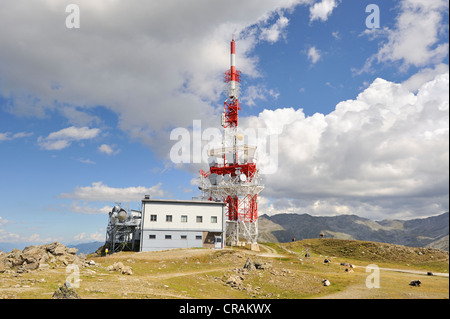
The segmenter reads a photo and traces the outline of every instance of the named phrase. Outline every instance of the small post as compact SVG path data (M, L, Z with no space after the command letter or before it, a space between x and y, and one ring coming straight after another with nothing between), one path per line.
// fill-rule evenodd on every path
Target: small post
M108 250L106 247L105 252L105 264L107 262L107 258Z

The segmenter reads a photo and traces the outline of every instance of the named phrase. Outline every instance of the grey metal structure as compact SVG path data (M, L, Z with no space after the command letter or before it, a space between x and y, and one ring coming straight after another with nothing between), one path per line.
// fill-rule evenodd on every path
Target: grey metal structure
M128 212L124 209L119 205L114 206L109 214L109 222L107 228L105 246L112 253L124 250L129 250L134 251L139 249L141 223L142 217L141 211L131 210Z

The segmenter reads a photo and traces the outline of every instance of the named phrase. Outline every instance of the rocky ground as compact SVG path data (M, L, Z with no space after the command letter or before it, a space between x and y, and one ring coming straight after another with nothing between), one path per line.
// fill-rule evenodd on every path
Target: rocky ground
M181 249L153 252L123 252L114 254L107 257L77 255L76 249L66 247L59 243L27 247L22 251L16 249L8 253L0 253L0 298L50 298L59 299L124 298L129 299L144 298L236 298L255 299L332 298L336 297L349 298L448 298L448 277L427 276L427 272L402 266L412 273L400 273L388 268L381 268L381 289L367 289L366 284L367 273L364 266L374 262L373 258L369 261L349 259L347 252L345 258L331 255L330 243L316 247L326 251L326 255L314 253L313 246L310 242L300 242L295 245L287 244L283 246L271 245L262 246L261 253L242 249L226 249L222 250L204 249ZM420 279L422 283L420 287L412 287L408 283ZM354 242L336 242L332 244L354 245ZM437 259L436 251L427 259ZM333 247L333 251L339 253L341 248ZM422 260L425 255L415 254ZM442 269L434 265L436 271Z

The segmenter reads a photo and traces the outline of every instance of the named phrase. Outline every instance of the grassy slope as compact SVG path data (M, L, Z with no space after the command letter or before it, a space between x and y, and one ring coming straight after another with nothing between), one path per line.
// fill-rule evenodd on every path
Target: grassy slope
M220 251L204 249L194 249L144 253L122 252L108 257L107 261L102 257L93 258L99 265L80 270L81 286L75 290L83 298L249 298L309 298L339 296L343 298L448 298L449 286L448 278L390 272L381 272L381 289L367 289L365 283L368 273L361 267L355 268L353 273L346 273L339 262L348 262L362 266L374 263L382 267L417 269L424 269L437 272L448 272L448 253L422 248L412 248L378 243L347 240L325 239L313 239L289 243L268 245L274 250L285 255L274 258L263 257L241 248ZM0 274L0 298L50 298L59 285L63 283L67 275L64 268L56 268L45 271L35 271L17 276L9 274ZM268 264L270 269L239 272L248 257ZM134 272L132 276L106 271L105 267L119 261L132 267ZM234 274L242 278L242 289L231 288L225 281ZM424 283L420 288L408 286L409 280L420 279ZM306 248L310 248L311 258L304 258L300 255ZM321 281L326 278L332 283L329 287L322 286ZM323 264L325 255L332 259L331 265Z

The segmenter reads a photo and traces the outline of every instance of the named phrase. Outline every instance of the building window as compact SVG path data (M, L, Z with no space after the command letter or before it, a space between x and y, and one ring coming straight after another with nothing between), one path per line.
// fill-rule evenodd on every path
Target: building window
M196 216L196 222L198 223L202 223L202 216Z
M187 235L181 235L181 240L187 240Z
M196 238L196 240L202 240L202 236L201 235L197 235Z
M149 239L156 239L156 235L149 235Z
M217 216L211 216L211 223L217 223Z
M172 215L166 215L166 222L172 222Z
M170 235L165 235L165 239L172 239L172 236Z
M188 219L188 216L186 215L181 215L181 222L183 223L187 223Z
M155 221L156 223L157 219L157 215L150 215L150 221Z

